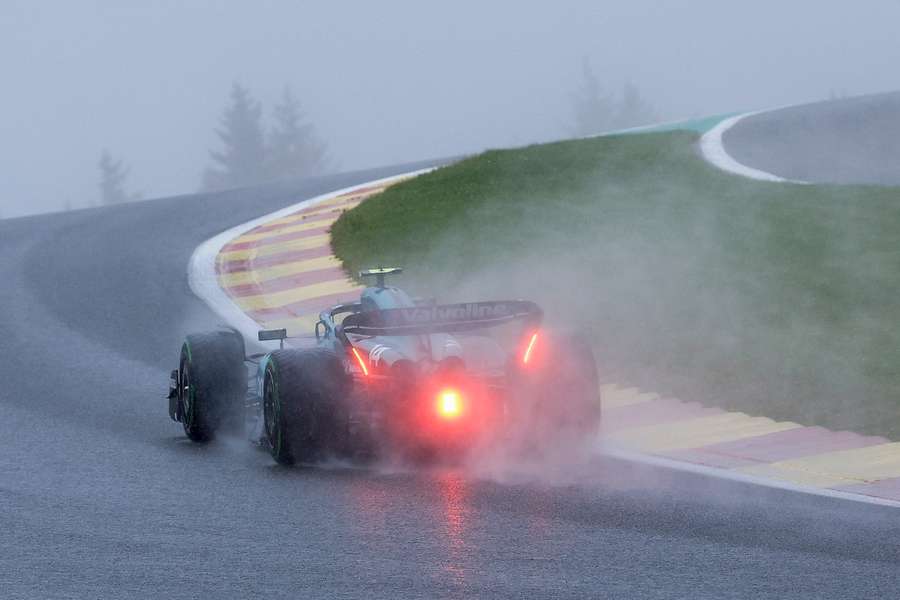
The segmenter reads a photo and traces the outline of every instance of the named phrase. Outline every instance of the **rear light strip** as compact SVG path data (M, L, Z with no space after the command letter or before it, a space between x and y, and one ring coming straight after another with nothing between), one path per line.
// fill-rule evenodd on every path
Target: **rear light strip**
M527 364L529 361L533 350L537 341L538 337L538 333L536 331L531 337L528 344L523 356L522 360L523 364Z
M368 376L369 372L364 360L357 349L357 348L351 346L351 351L358 363L362 371L364 376Z

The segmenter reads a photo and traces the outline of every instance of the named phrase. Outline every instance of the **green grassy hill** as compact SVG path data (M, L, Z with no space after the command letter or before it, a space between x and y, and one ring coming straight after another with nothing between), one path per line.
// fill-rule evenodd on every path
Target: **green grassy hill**
M485 153L396 186L343 215L333 227L333 248L351 273L365 266L401 264L408 270L402 285L446 299L520 296L539 300L555 325L590 330L604 377L685 399L813 424L872 432L900 438L900 195L896 188L816 186L758 182L720 173L697 156L697 133L678 131L577 140Z

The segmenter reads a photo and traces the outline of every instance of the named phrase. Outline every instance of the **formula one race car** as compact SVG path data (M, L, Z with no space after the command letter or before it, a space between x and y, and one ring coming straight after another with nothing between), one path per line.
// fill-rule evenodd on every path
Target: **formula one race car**
M259 331L258 340L279 342L280 349L246 357L243 338L235 329L188 335L183 344L178 368L170 375L169 414L194 442L208 441L222 428L242 429L253 443L267 448L277 463L311 462L328 455L354 458L396 453L412 457L455 456L479 445L514 438L534 447L563 440L584 439L597 432L600 418L597 371L591 347L578 337L557 335L540 329L542 312L536 304L521 300L444 304L412 300L403 290L385 285L385 278L400 268L364 270L360 276L377 278L375 286L364 288L359 302L339 305L320 313L313 337L290 338L291 347L285 347L286 329Z

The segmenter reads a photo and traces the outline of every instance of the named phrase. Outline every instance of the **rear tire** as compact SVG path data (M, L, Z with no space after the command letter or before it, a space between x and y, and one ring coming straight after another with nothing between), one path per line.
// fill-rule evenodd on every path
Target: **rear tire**
M212 440L217 432L227 421L240 418L247 388L247 372L244 363L245 354L243 339L235 330L223 330L188 335L182 346L178 372L178 405L180 419L187 437L196 443Z
M602 415L599 393L599 378L595 358L591 346L582 336L547 332L542 335L534 364L526 366L516 365L513 375L514 421L525 434L521 439L529 446L540 448L572 443L580 444L599 433Z
M583 336L569 334L555 337L556 359L546 375L544 402L557 407L565 407L564 411L549 409L550 414L557 418L557 423L572 432L584 435L597 434L602 417L599 393L599 377L595 357L591 346ZM560 398L566 399L563 403L558 402Z
M341 418L343 404L351 384L342 361L331 350L317 349L288 349L275 351L269 355L265 370L263 392L264 439L271 454L277 463L284 465L314 461L339 446L346 431L346 425Z

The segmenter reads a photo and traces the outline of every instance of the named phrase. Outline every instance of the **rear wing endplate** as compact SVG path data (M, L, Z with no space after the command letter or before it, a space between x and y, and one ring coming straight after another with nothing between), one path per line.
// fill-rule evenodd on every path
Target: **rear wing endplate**
M262 330L258 331L258 341L280 341L280 346L283 350L284 345L284 341L287 337L287 331L285 327L280 329Z

